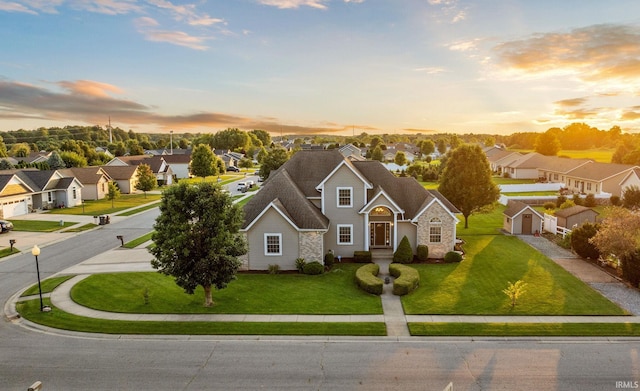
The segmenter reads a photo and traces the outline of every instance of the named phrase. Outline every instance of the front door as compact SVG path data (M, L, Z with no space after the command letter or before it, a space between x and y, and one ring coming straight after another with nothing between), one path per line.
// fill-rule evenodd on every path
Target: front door
M523 214L522 223L522 234L526 234L530 235L532 232L532 215L530 214Z
M390 247L390 222L374 222L370 223L371 241L371 247Z

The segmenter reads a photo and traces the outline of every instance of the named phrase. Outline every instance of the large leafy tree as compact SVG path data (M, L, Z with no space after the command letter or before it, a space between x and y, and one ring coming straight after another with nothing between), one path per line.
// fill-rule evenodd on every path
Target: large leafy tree
M407 162L407 160L406 156L403 151L397 151L396 154L394 158L394 162L398 165L400 166L404 166Z
M381 148L378 144L373 150L371 153L371 158L372 160L376 160L381 162L384 161L384 154Z
M559 140L555 133L549 130L537 136L534 147L535 151L543 155L550 156L556 156L561 149L561 145Z
M238 129L234 128L230 128L225 130L220 131L213 135L213 146L215 149L236 150L244 150L249 146L250 142L250 138L247 133Z
M65 162L62 158L58 151L53 151L47 160L47 162L50 168L55 170L64 168L66 167L66 163Z
M192 175L200 177L203 177L215 175L219 173L215 155L209 146L205 144L198 144L193 151L191 161L189 168Z
M438 190L461 211L465 219L465 228L468 228L468 217L475 211L496 201L499 196L499 187L492 181L490 165L486 157L479 145L464 144L450 152L447 164L442 174Z
M146 192L154 189L157 185L157 179L150 166L146 164L140 164L137 169L138 175L138 180L135 186L136 189L143 191L146 199Z
M261 167L259 171L259 174L262 179L267 179L272 171L276 170L286 162L289 158L287 151L283 148L279 147L275 147L269 152L265 155L261 162Z
M200 182L194 185L182 183L171 187L164 192L160 207L160 213L154 226L155 231L152 237L155 246L149 250L155 257L151 265L164 274L174 277L177 285L183 288L187 293L192 294L198 286L203 286L205 295L205 306L213 306L212 287L223 289L233 280L241 264L238 257L247 253L247 245L243 236L238 232L243 219L242 211L218 185L208 182Z

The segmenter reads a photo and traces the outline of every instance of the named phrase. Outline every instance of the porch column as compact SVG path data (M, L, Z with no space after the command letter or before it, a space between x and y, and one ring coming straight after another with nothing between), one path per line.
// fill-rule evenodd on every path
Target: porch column
M364 251L369 251L370 245L370 234L369 229L370 231L369 222L369 214L365 212L364 217L364 231Z

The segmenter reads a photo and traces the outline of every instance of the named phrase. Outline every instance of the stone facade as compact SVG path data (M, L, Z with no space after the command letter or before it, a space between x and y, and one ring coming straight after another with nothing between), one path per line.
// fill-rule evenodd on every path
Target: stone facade
M323 236L321 232L299 232L299 258L303 258L307 262L317 261L323 263L324 256L323 255Z
M456 221L446 209L440 203L435 203L419 217L417 223L417 245L427 245L429 249L429 258L443 258L446 253L454 249L455 239L455 227ZM441 239L439 243L430 243L430 221L435 218L441 220Z

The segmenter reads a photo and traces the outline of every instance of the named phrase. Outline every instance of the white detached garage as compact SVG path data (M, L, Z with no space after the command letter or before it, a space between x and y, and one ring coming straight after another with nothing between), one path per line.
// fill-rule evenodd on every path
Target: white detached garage
M14 174L5 174L0 176L0 218L6 219L15 216L23 215L28 213L31 202L31 194L33 191L27 184Z

